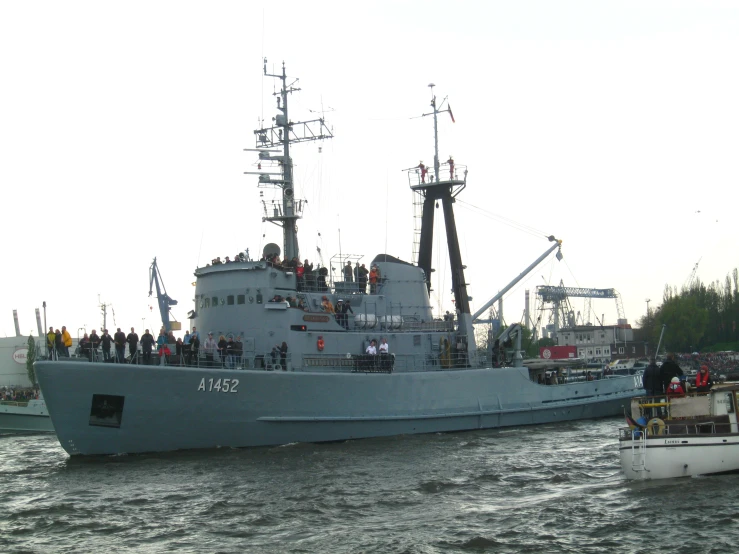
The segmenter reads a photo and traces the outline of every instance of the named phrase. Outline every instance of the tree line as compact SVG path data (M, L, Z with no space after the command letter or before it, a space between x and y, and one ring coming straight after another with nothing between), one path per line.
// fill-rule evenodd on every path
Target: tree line
M712 352L730 350L739 352L739 273L736 267L725 278L723 282L717 280L706 285L697 279L688 286L679 287L666 285L663 296L662 304L635 322L641 328L645 338L656 348L664 324L666 326L663 341L663 347L659 351L690 352Z

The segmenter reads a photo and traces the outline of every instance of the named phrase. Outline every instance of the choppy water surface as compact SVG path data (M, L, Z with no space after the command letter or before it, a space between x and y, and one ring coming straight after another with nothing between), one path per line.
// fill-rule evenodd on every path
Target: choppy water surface
M456 552L735 552L739 539L739 476L629 483L618 473L617 434L622 418L533 427L355 441L330 444L297 444L280 447L75 459L68 457L53 436L0 436L0 549L4 552L324 552L396 552L419 553Z

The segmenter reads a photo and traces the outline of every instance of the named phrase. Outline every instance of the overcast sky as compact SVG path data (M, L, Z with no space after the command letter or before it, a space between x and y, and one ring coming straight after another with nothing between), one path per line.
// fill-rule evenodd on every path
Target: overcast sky
M262 57L278 72L283 59L301 91L290 96L291 120L325 117L336 135L332 141L299 145L294 151L297 196L309 200L304 220L299 223L301 256L317 263L319 246L326 262L338 252L364 255L366 263L382 251L410 261L413 235L413 200L403 168L433 161L432 120L418 116L429 111L431 81L440 103L447 96L457 122L440 118L440 155L468 167L468 182L455 207L474 312L549 247L545 234L563 239L563 262L548 260L506 296L504 314L508 323L522 319L525 289L547 284L617 289L631 324L661 302L665 284L683 286L698 261L697 276L705 282L723 279L738 264L739 236L735 229L739 111L739 6L734 2L687 2L370 2L362 4L343 2L0 2L0 161L3 293L0 297L0 335L14 335L12 309L18 309L23 334L36 329L33 311L46 300L48 325L100 329L99 301L112 305L107 327L160 327L156 302L148 297L148 268L156 255L169 296L180 301L173 315L182 322L192 307L194 268L247 248L254 257L268 241L282 244L279 228L264 222L256 179L243 173L255 169L253 129L275 115L274 83L262 76ZM448 267L442 242L434 254L434 307L452 310ZM592 309L610 325L616 322L615 302L597 299ZM573 300L573 309L585 311L583 300Z

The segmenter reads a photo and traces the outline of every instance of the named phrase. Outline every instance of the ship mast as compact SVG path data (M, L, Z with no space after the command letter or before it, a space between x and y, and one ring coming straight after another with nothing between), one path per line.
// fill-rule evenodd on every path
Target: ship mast
M319 140L334 137L322 118L304 122L291 122L288 112L288 94L302 90L295 87L297 79L288 85L284 61L281 74L268 74L267 69L267 59L264 57L264 76L281 80L280 91L272 94L276 96L278 113L272 120L275 124L271 127L263 127L254 131L256 139L256 150L259 154L258 172L244 172L259 175L259 187L281 188L281 201L274 201L269 208L263 200L265 214L262 220L271 222L283 228L283 259L289 260L300 255L296 221L302 217L302 211L305 200L296 200L294 196L293 165L290 155L290 147L291 143ZM278 168L279 172L262 171L262 163Z
M421 163L420 172L409 173L409 178L420 175L420 182L412 182L411 188L423 197L423 205L419 246L418 265L425 272L427 287L430 291L430 282L433 240L434 208L440 200L443 208L452 280L452 285L459 326L458 330L460 339L466 342L468 353L475 349L474 331L470 309L470 301L465 280L460 248L453 208L454 199L466 186L467 168L456 165L452 158L445 162L444 177L448 174L448 179L442 178L442 167L439 159L438 136L438 113L451 112L448 106L445 110L437 107L436 97L433 91L434 84L430 84L432 95L431 106L433 111L423 116L433 115L434 125L434 171L429 175ZM458 179L461 171L463 178Z

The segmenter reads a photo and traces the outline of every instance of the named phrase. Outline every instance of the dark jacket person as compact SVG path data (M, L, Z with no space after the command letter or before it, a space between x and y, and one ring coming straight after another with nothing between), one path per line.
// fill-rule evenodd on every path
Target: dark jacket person
M643 377L643 388L645 389L645 393L649 396L657 396L663 394L663 382L661 376L660 369L656 364L655 360L653 358L645 371Z
M667 391L673 377L679 377L683 375L683 372L679 365L675 361L674 354L670 353L667 357L667 359L660 367L663 386L665 391Z

